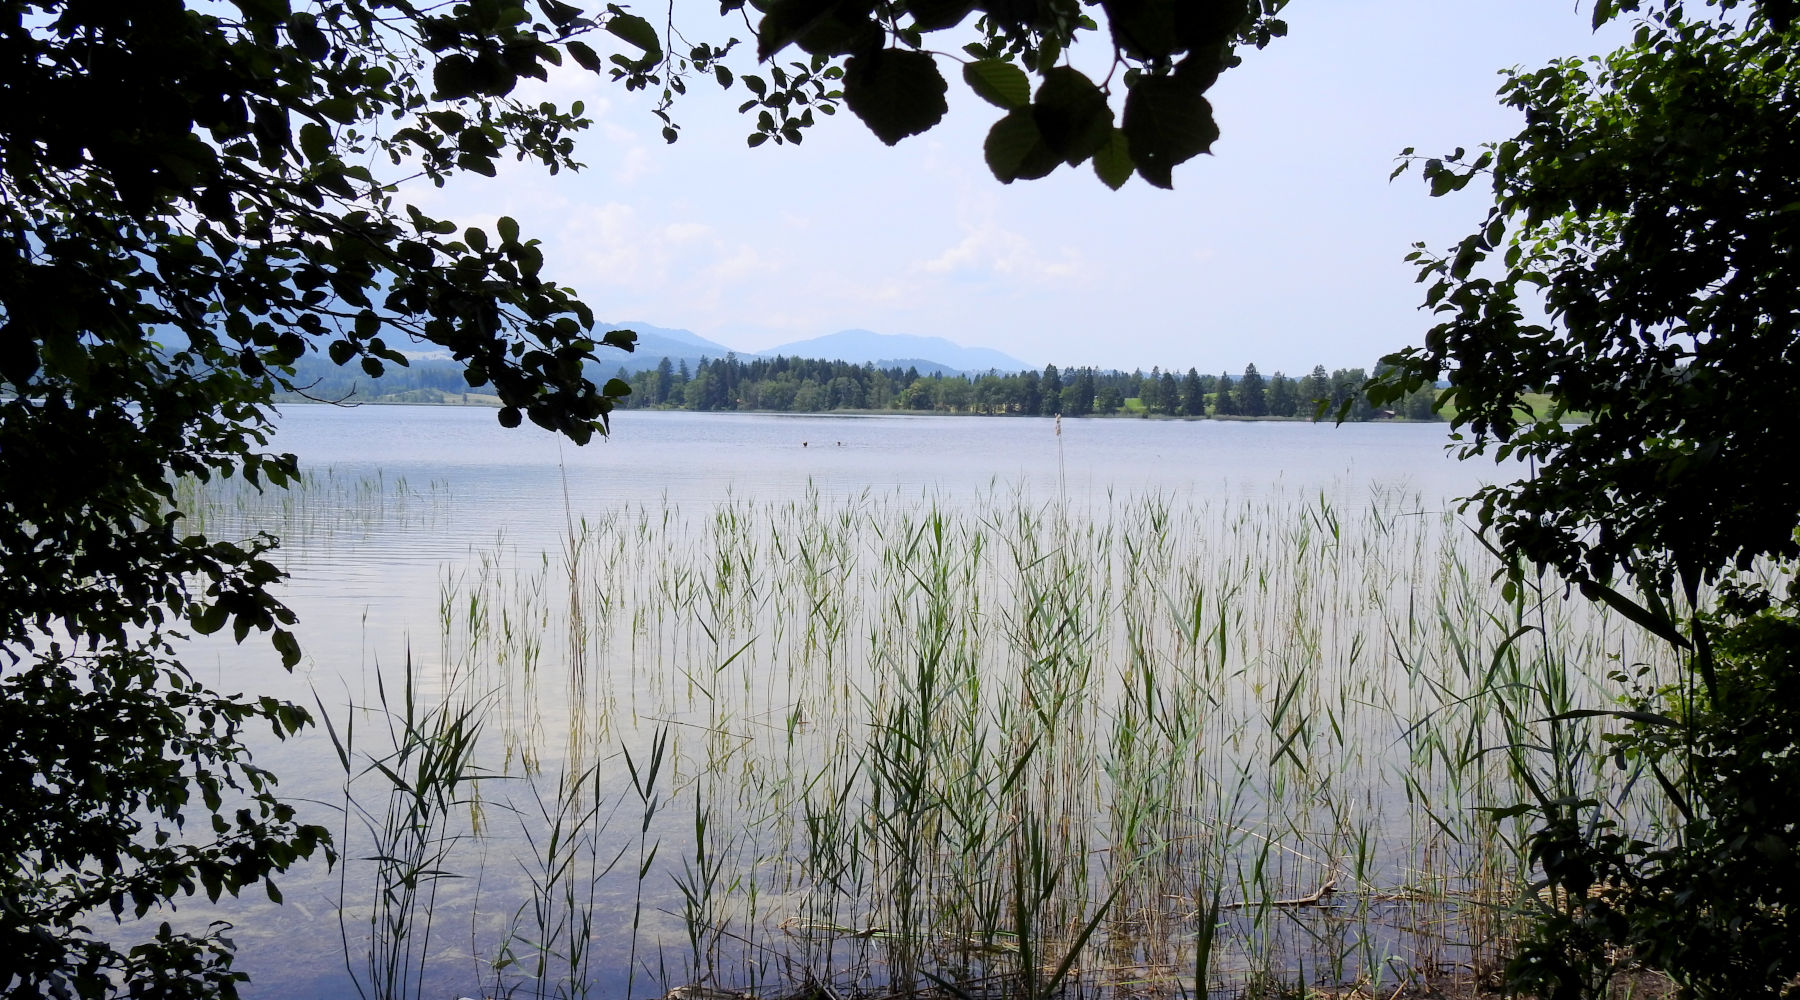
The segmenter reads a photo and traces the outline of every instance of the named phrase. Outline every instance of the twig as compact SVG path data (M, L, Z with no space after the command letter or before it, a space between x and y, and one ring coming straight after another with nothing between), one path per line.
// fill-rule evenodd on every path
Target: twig
M1220 909L1236 909L1254 906L1285 907L1304 907L1320 905L1327 897L1336 892L1336 878L1328 881L1312 894L1306 896L1268 901L1247 901L1223 904Z

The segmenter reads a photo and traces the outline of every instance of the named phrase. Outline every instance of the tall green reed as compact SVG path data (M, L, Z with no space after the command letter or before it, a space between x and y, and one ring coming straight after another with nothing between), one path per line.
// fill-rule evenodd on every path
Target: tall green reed
M445 578L440 671L486 696L470 773L513 776L484 784L488 813L513 817L482 831L487 851L537 859L510 879L481 866L482 902L532 931L480 938L471 950L512 955L491 990L524 989L576 954L595 975L563 975L571 994L702 983L722 989L815 982L837 989L987 988L1202 992L1307 976L1368 983L1490 957L1506 937L1506 909L1527 879L1516 821L1501 814L1531 781L1602 792L1575 752L1592 723L1565 714L1602 696L1596 666L1653 652L1625 625L1581 605L1510 599L1489 581L1496 564L1454 517L1399 494L1196 503L1172 496L1097 498L1088 510L999 489L970 502L878 493L685 507L652 504L570 516L560 560L497 544ZM531 908L563 873L579 828L587 882L555 897L564 917ZM639 786L654 759L657 792Z

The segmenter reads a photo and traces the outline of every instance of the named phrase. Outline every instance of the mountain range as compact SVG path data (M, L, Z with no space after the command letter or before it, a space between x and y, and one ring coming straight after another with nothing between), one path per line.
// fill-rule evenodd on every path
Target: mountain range
M760 352L738 351L684 329L665 328L645 323L596 324L597 333L629 328L638 334L637 349L630 355L616 355L620 368L630 372L654 367L666 356L675 364L686 363L691 370L703 358L722 358L730 353L745 358L785 356L891 367L916 368L922 373L980 373L988 371L1019 372L1035 366L993 349L964 347L943 338L874 333L866 330L849 330L784 344Z

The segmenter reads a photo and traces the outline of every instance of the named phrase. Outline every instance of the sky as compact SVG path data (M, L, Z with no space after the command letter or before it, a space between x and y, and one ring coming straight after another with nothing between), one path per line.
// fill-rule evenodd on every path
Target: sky
M699 84L673 110L682 138L666 145L646 98L569 68L522 96L582 102L595 123L577 144L584 170L550 177L531 165L508 164L497 179L405 190L403 198L469 225L509 215L543 243L551 276L579 291L601 321L685 328L738 350L754 351L847 329L944 337L964 346L994 348L1031 364L1236 372L1253 363L1265 374L1370 365L1381 355L1417 342L1430 323L1406 255L1416 241L1446 247L1477 225L1487 208L1478 184L1454 198L1430 199L1414 173L1389 183L1398 152L1409 145L1429 155L1508 137L1520 120L1495 100L1500 69L1604 52L1620 41L1623 25L1596 36L1573 0L1294 0L1285 13L1291 32L1225 74L1210 93L1223 134L1211 153L1175 169L1175 191L1156 190L1135 178L1117 193L1104 188L1087 166L1005 186L993 178L981 158L982 139L1000 112L969 93L951 63L950 115L937 129L887 148L846 111L811 131L802 145L747 147L750 123L735 113L745 91ZM688 38L717 37L731 28L702 3L689 8Z

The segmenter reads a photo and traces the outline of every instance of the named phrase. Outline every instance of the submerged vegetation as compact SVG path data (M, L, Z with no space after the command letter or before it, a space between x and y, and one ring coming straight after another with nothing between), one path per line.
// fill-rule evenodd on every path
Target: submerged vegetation
M426 983L499 995L614 996L690 988L771 995L804 991L1048 995L1068 985L1109 996L1188 995L1277 984L1360 983L1371 988L1492 970L1528 905L1525 828L1504 813L1530 783L1613 802L1628 779L1598 773L1581 751L1604 720L1557 718L1602 696L1592 663L1666 664L1636 628L1586 605L1499 592L1492 559L1455 517L1396 494L1344 511L1318 497L1200 505L1160 495L1106 499L1093 509L996 489L973 504L891 494L628 508L571 523L560 551L485 549L443 581L436 650L420 641L371 714L322 705L346 775L343 890L350 965L369 996L418 996ZM1649 836L1665 817L1626 812L1620 820ZM432 896L448 877L460 882L452 905ZM196 499L234 508L230 493Z

